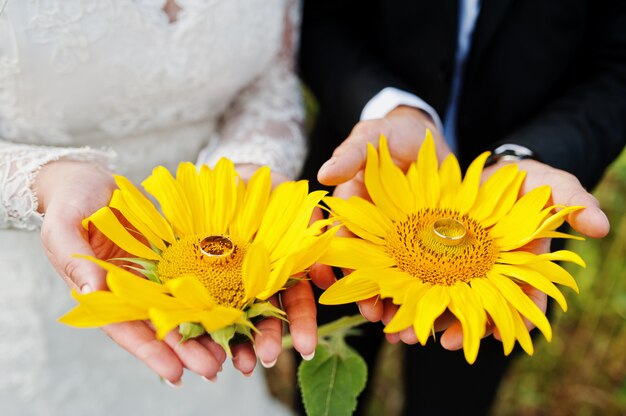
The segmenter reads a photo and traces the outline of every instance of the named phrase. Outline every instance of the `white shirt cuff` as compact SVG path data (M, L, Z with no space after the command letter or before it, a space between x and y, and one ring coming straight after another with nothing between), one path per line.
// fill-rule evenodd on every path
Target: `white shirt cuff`
M383 118L390 112L398 106L403 105L414 107L426 112L433 120L437 129L443 133L443 125L439 116L432 106L431 106L418 96L396 88L388 87L382 90L371 99L367 103L363 109L360 116L360 120L367 120Z

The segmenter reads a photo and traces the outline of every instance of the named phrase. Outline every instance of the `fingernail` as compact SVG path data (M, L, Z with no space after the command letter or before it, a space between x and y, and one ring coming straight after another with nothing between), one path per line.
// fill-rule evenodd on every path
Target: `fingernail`
M180 380L180 379L174 382L171 381L167 379L164 380L166 384L173 388L178 388L182 387L182 380Z
M315 350L309 354L301 354L303 360L308 361L312 360L314 358L315 354Z
M244 376L247 377L251 377L253 375L254 371L254 369L252 370L251 371L247 373L243 373Z
M268 368L272 368L277 362L278 357L272 361L268 362L261 360L260 361L263 367Z
M217 374L216 376L210 377L202 376L202 380L203 378L206 382L207 381L214 383L217 381Z
M220 366L219 371L218 369L218 373L221 372L222 372L223 368L223 366Z
M84 295L93 292L93 291L92 287L88 284L84 284L84 285L80 287L80 293Z

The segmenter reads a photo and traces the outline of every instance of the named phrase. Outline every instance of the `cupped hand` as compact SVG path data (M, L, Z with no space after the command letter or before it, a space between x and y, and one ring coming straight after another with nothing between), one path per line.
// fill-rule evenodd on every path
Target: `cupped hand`
M106 272L95 264L76 255L91 256L104 259L126 256L124 252L101 233L92 224L87 231L81 225L82 220L103 206L107 205L116 186L110 171L100 165L86 162L62 160L49 163L42 168L36 177L33 186L39 200L39 211L45 215L41 230L42 243L50 261L69 286L83 293L99 290L106 290ZM157 340L154 331L146 322L135 321L104 326L103 331L118 344L143 362L160 376L174 385L179 384L185 367L209 379L214 379L226 357L224 351L207 337L180 344L180 336L174 333L169 334L163 342Z

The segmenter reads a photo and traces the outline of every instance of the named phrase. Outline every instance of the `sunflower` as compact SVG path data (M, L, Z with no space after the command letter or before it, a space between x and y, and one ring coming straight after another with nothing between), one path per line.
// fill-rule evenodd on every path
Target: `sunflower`
M121 265L93 258L89 259L107 270L108 291L98 291L83 295L72 292L79 305L59 320L64 323L78 327L92 327L133 320L151 320L160 339L177 327L185 339L207 333L230 354L229 343L237 332L251 339L255 321L265 316L284 318L284 312L270 303L269 298L287 286L299 274L316 261L327 248L335 230L321 232L328 223L319 221L309 226L310 215L326 193L320 191L309 194L307 181L285 182L271 191L270 168L260 168L245 185L228 159L221 159L213 169L203 165L198 171L192 163L181 163L174 178L165 167L157 167L141 185L159 202L162 214L143 193L124 177L116 176L116 189L108 206L102 208L86 219L83 226L93 225L131 257L111 260Z
M381 137L378 151L369 144L364 179L372 203L356 196L345 200L330 196L324 199L336 219L357 237L335 237L319 262L355 271L330 286L319 300L323 304L344 304L377 296L390 299L400 308L383 331L393 334L412 326L419 342L424 345L431 334L435 319L448 309L460 322L463 333L463 348L466 361L474 363L488 323L492 323L500 332L505 354L509 354L517 341L530 356L534 346L522 318L528 319L550 340L553 333L546 317L521 288L520 284L531 285L553 298L565 311L567 306L564 296L555 283L578 290L574 277L553 261L569 261L584 267L584 261L575 253L565 250L542 254L534 254L524 249L526 245L540 238L580 238L556 231L566 216L582 207L547 206L551 193L549 186L541 186L518 198L525 175L515 163L502 167L481 185L481 175L489 151L482 154L472 162L463 180L457 159L451 153L438 168L433 139L429 131L417 159L405 173L392 162L385 137Z

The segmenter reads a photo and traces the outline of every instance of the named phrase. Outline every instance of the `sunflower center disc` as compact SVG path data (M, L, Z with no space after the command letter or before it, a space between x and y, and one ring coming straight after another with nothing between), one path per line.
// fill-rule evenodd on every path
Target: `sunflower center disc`
M468 282L475 278L483 277L492 267L498 257L498 248L485 228L478 222L466 215L449 209L427 208L408 215L405 219L397 222L385 238L387 252L395 261L399 269L426 283L448 286L461 282Z
M214 300L220 305L241 308L245 302L245 292L243 284L242 272L243 262L247 246L238 244L226 236L216 235L209 236L197 235L183 238L175 242L162 253L162 259L158 264L158 273L162 282L191 274L205 286Z

